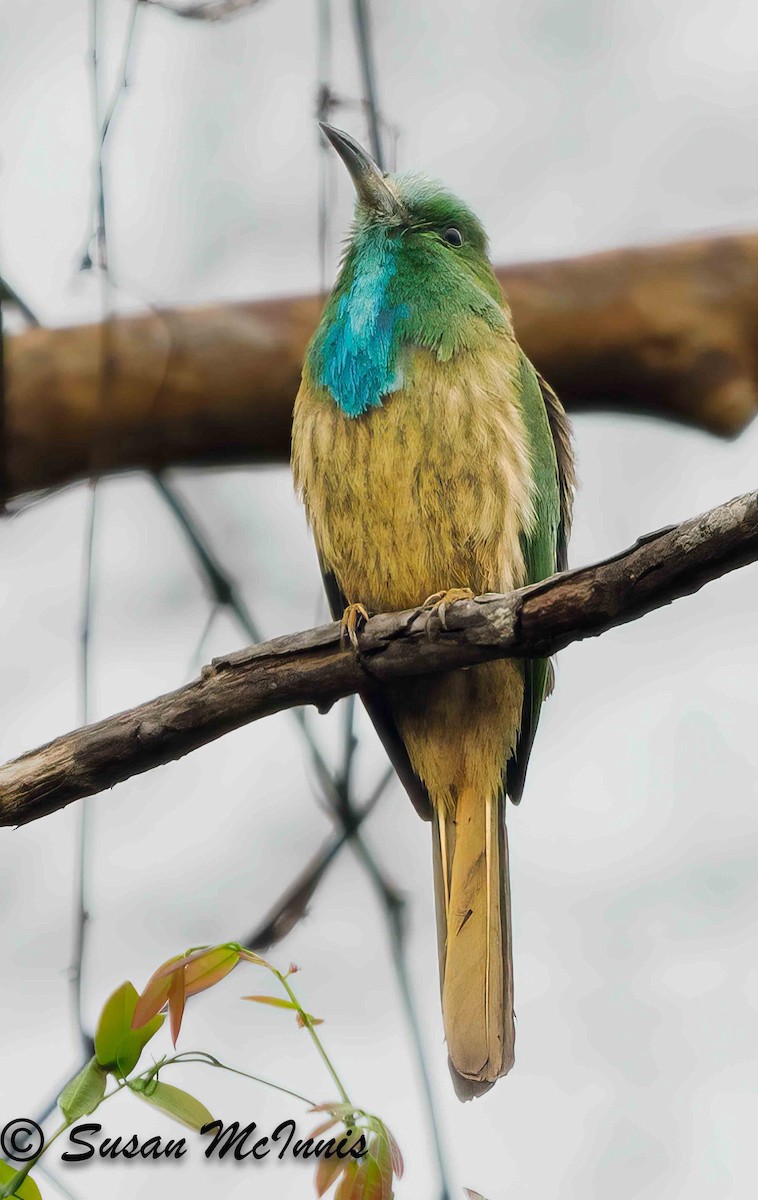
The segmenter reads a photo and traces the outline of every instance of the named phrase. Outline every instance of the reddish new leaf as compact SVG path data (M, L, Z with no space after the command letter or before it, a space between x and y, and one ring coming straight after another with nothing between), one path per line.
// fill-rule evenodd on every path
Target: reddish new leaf
M332 1117L330 1120L316 1127L308 1136L312 1138L317 1138L337 1124L338 1118Z
M185 974L183 969L177 969L170 977L170 984L168 998L168 1003L171 1035L173 1044L175 1047L179 1034L185 1006Z
M172 1033L175 1025L177 1034L186 998L213 986L228 974L240 960L241 948L235 944L230 943L212 947L203 947L188 954L173 957L160 966L150 978L139 999L133 1020L134 1029L145 1023L168 1003L171 1011L178 1014L177 1021L172 1020Z
M183 956L174 956L155 971L149 980L139 997L132 1019L131 1025L132 1029L137 1029L144 1025L162 1010L167 1003L171 984L170 974Z
M323 1197L337 1179L346 1166L346 1161L335 1155L329 1158L320 1158L315 1176L315 1189L318 1197Z
M186 995L191 996L216 984L235 968L240 959L240 947L233 943L229 943L196 952L185 959L185 979Z
M307 1021L304 1019L302 1014L298 1011L296 1020L299 1027L304 1029L308 1023L312 1026L323 1024L324 1020L320 1018L316 1018L310 1014L305 1014Z
M385 1126L385 1131L389 1145L393 1172L398 1179L402 1177L404 1170L404 1161L399 1146L390 1130Z

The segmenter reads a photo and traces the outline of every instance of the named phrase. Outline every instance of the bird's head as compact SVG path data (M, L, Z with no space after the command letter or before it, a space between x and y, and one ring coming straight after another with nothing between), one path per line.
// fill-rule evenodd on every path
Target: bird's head
M348 134L322 122L322 130L346 166L356 190L355 221L350 245L356 248L369 237L384 236L393 250L398 270L405 268L415 276L418 286L438 282L441 275L448 283L457 277L461 284L472 279L501 305L502 294L488 258L488 241L481 223L468 206L439 182L424 175L412 172L396 175L385 174L364 148Z
M403 385L405 348L414 347L431 352L442 363L465 351L476 352L488 339L510 335L509 314L488 257L487 239L480 221L465 204L437 182L419 174L385 175L367 152L349 135L323 123L320 127L346 165L357 193L355 219L338 279L308 353L307 366L310 377L327 389L346 414L357 417Z

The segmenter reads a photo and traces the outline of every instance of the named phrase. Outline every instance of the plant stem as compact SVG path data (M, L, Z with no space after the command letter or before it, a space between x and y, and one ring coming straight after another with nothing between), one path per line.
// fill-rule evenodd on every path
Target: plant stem
M65 1121L44 1144L38 1154L21 1168L17 1173L0 1191L0 1197L13 1197L18 1188L57 1138L70 1127L72 1121Z
M213 1057L205 1052L185 1052L164 1060L159 1065L160 1070L166 1065L179 1064L187 1062L196 1062L222 1069L259 1083L290 1096L302 1102L311 1107L315 1107L315 1101L283 1086L266 1079L230 1066ZM154 1070L152 1069L148 1072L144 1072L142 1077L151 1076Z
M343 1102L348 1106L353 1107L345 1089L315 1030L313 1023L308 1013L303 1010L286 977L275 968L270 968L281 983L295 1007L304 1025L307 1029L340 1094Z

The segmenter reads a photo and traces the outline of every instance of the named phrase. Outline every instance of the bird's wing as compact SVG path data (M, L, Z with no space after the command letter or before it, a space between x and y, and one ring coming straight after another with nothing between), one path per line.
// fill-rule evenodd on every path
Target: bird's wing
M418 813L425 820L431 820L433 811L427 790L413 769L405 747L396 726L386 699L380 688L368 687L360 692L361 699L378 734L392 765ZM340 619L347 605L347 601L333 571L326 565L319 550L318 555L326 594L332 616L336 620Z
M536 522L530 533L522 538L527 583L537 582L566 567L566 549L571 521L574 485L574 471L569 422L555 393L537 373L523 354L521 364L521 402L530 445L536 492ZM506 791L516 805L521 800L530 755L544 698L552 690L553 670L549 659L524 660L524 697L521 722L515 754L507 764L505 772Z
M573 515L573 504L576 485L575 465L572 444L571 424L556 393L539 373L535 372L546 410L555 450L559 490L559 521L557 541L556 570L563 571L567 569L567 547Z

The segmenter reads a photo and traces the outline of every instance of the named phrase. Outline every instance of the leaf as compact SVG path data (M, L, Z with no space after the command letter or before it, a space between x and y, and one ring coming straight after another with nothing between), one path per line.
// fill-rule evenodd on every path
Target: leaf
M85 1066L64 1088L58 1099L58 1104L65 1118L70 1122L95 1111L104 1095L107 1081L107 1072L98 1062L94 1056Z
M399 1147L397 1142L389 1129L385 1126L385 1131L389 1145L391 1157L392 1167L395 1175L399 1180L404 1172L404 1161Z
M242 951L238 943L227 943L213 947L202 947L182 955L172 957L160 966L150 978L138 1000L132 1023L135 1029L142 1025L168 1003L172 1016L172 1032L175 1044L181 1022L185 999L214 985L227 975L239 962Z
M287 1000L283 998L266 995L251 995L249 996L243 996L242 999L256 1002L287 1010L295 1011L297 1015L297 1022L300 1027L305 1027L306 1022L303 1020L299 1006L291 1000ZM323 1024L323 1020L306 1013L307 1020L313 1025Z
M320 1158L315 1176L315 1187L317 1196L322 1197L329 1190L346 1166L346 1162L335 1154L329 1158Z
M231 972L240 960L241 948L237 943L228 943L202 951L187 957L185 972L185 986L187 996L193 995L214 985Z
M136 1030L149 1022L167 1004L171 983L170 973L175 969L175 965L185 957L180 954L168 960L153 973L138 999L132 1019L132 1028Z
M265 995L252 995L248 996L243 996L242 999L256 1002L280 1008L298 1011L296 1004L289 1000L282 998Z
M360 1188L361 1177L359 1173L361 1168L358 1163L353 1160L347 1163L344 1169L343 1177L338 1186L334 1196L334 1200L355 1200L359 1200L360 1193L353 1191L356 1185Z
M13 1197L18 1197L22 1200L42 1200L41 1194L36 1184L28 1174L24 1180L13 1193ZM19 1168L13 1167L0 1159L0 1185L4 1186L8 1184L17 1176Z
M191 1129L199 1132L204 1125L213 1121L213 1116L203 1104L188 1093L176 1087L159 1081L151 1092L135 1090L137 1095L146 1102L152 1105Z
M347 1118L355 1111L353 1106L340 1101L334 1101L330 1102L326 1102L310 1107L307 1111L312 1113L321 1112L329 1112L341 1118Z
M331 1128L338 1122L338 1118L333 1116L332 1118L316 1127L308 1136L313 1139L316 1139Z
M173 1044L175 1047L179 1034L186 1001L185 980L184 970L177 970L170 977L170 984L168 998L168 1004L171 1035Z
M312 1026L323 1024L325 1020L318 1018L316 1018L312 1015L307 1013L303 1015L299 1010L297 1013L297 1023L300 1028L305 1028L308 1022Z
M257 965L262 966L271 971L275 970L269 962L253 951L238 946L241 959L253 965Z
M382 1130L382 1134L376 1136L372 1152L377 1164L380 1173L381 1183L381 1189L380 1194L381 1200L391 1200L393 1189L393 1170L389 1140L385 1135L386 1131Z
M133 1019L138 1000L137 992L131 982L125 982L112 995L103 1007L95 1036L95 1057L100 1066L120 1076L126 1076L134 1069L146 1045L160 1028L165 1018L157 1016L139 1028L132 1028Z
M376 1159L370 1155L363 1160L363 1170L362 1189L359 1194L360 1200L389 1200L391 1193L391 1178L389 1191L385 1190L384 1182L381 1169Z

